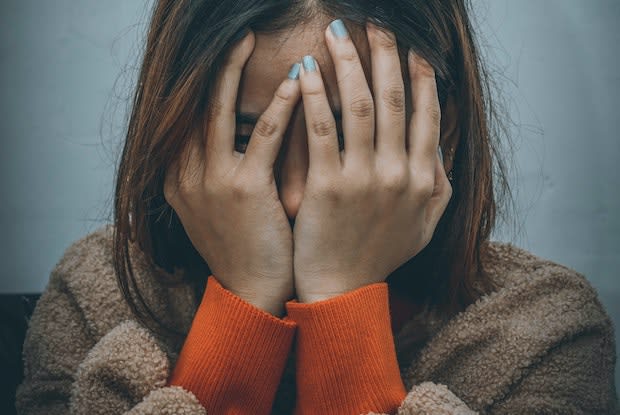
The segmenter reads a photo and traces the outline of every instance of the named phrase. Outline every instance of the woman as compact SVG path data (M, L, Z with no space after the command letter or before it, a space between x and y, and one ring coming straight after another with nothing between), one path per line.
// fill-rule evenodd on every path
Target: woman
M463 0L394 2L286 1L160 1L155 6L125 145L116 179L115 222L72 244L56 267L33 316L24 348L25 378L16 395L19 413L298 414L421 413L615 413L618 409L613 375L616 357L613 325L588 280L576 272L508 244L488 241L496 216L493 161L498 162L500 189L508 190L491 125L494 113Z

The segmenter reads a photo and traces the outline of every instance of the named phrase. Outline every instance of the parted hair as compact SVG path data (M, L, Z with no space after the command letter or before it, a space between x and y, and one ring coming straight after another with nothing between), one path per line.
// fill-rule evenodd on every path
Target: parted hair
M456 103L460 140L453 154L453 195L429 245L387 277L389 286L418 304L429 304L453 316L496 288L484 268L482 258L499 213L499 201L512 201L500 139L508 134L492 95L492 79L481 58L469 17L473 8L467 0L231 0L159 0L154 3L122 151L115 174L113 260L118 283L132 311L142 323L163 334L184 335L156 318L141 292L132 269L129 245L135 243L151 264L155 276L165 284L190 283L199 294L204 290L207 276L211 274L209 266L192 245L177 215L164 198L163 185L166 171L182 151L191 133L203 128L217 74L224 62L227 52L250 28L256 32L280 32L320 14L345 20L347 24L362 25L368 20L395 33L401 55L411 49L430 63L435 70L440 104L443 110L449 94Z

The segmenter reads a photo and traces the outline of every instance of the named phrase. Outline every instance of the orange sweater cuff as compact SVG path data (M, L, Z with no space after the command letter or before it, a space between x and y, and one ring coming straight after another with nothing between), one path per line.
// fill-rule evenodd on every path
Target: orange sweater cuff
M292 343L297 325L288 318L280 319L254 306L222 287L214 276L209 276L206 289L168 384L180 386L192 392L206 409L208 414L230 413L231 409L239 413L270 414L273 402Z
M391 327L387 283L376 283L358 289L340 296L309 304L299 303L293 300L286 303L287 315L298 324L296 352L297 382L298 394L296 414L355 414L372 412L394 414L407 394L400 375Z

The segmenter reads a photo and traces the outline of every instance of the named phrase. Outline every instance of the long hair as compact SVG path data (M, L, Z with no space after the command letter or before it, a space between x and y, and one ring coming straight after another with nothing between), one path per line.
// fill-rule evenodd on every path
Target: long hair
M362 25L368 20L393 32L398 40L399 51L404 54L411 48L435 68L440 104L443 111L448 93L454 98L458 112L460 138L453 162L453 195L430 243L419 253L388 276L387 283L414 302L431 304L450 314L457 313L496 288L483 266L481 258L495 224L498 209L496 194L511 196L505 166L501 158L499 138L504 127L497 120L497 110L491 98L490 78L480 57L469 17L471 6L466 0L259 0L158 0L154 6L123 148L115 178L113 261L119 285L132 311L142 323L161 333L182 335L157 319L140 291L132 269L129 245L134 242L145 255L153 270L162 269L169 273L153 273L170 284L190 283L199 291L204 289L206 278L211 273L208 265L192 245L178 217L163 197L163 182L168 167L180 154L190 134L202 126L217 75L229 50L249 27L256 32L276 32L283 31L320 14L343 18L349 23ZM182 269L181 278L170 278L170 274Z

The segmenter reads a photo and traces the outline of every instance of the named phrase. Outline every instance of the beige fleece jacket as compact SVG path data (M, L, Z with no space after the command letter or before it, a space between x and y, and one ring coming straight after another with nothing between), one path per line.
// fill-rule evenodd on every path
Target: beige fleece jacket
M394 339L402 379L408 392L398 411L399 415L432 414L619 414L613 370L616 362L614 328L595 291L583 275L509 244L493 242L484 262L501 288L449 319L427 310L406 323ZM183 343L160 337L136 323L117 286L112 265L112 225L106 225L72 244L52 271L49 282L34 311L24 345L24 380L17 390L16 406L19 414L205 414L205 410L192 393L179 387L165 386ZM167 288L155 283L150 276L143 255L132 246L136 278L160 319L188 331L200 300L189 286ZM294 406L295 386L294 357L291 353L273 407L273 414L290 414Z

